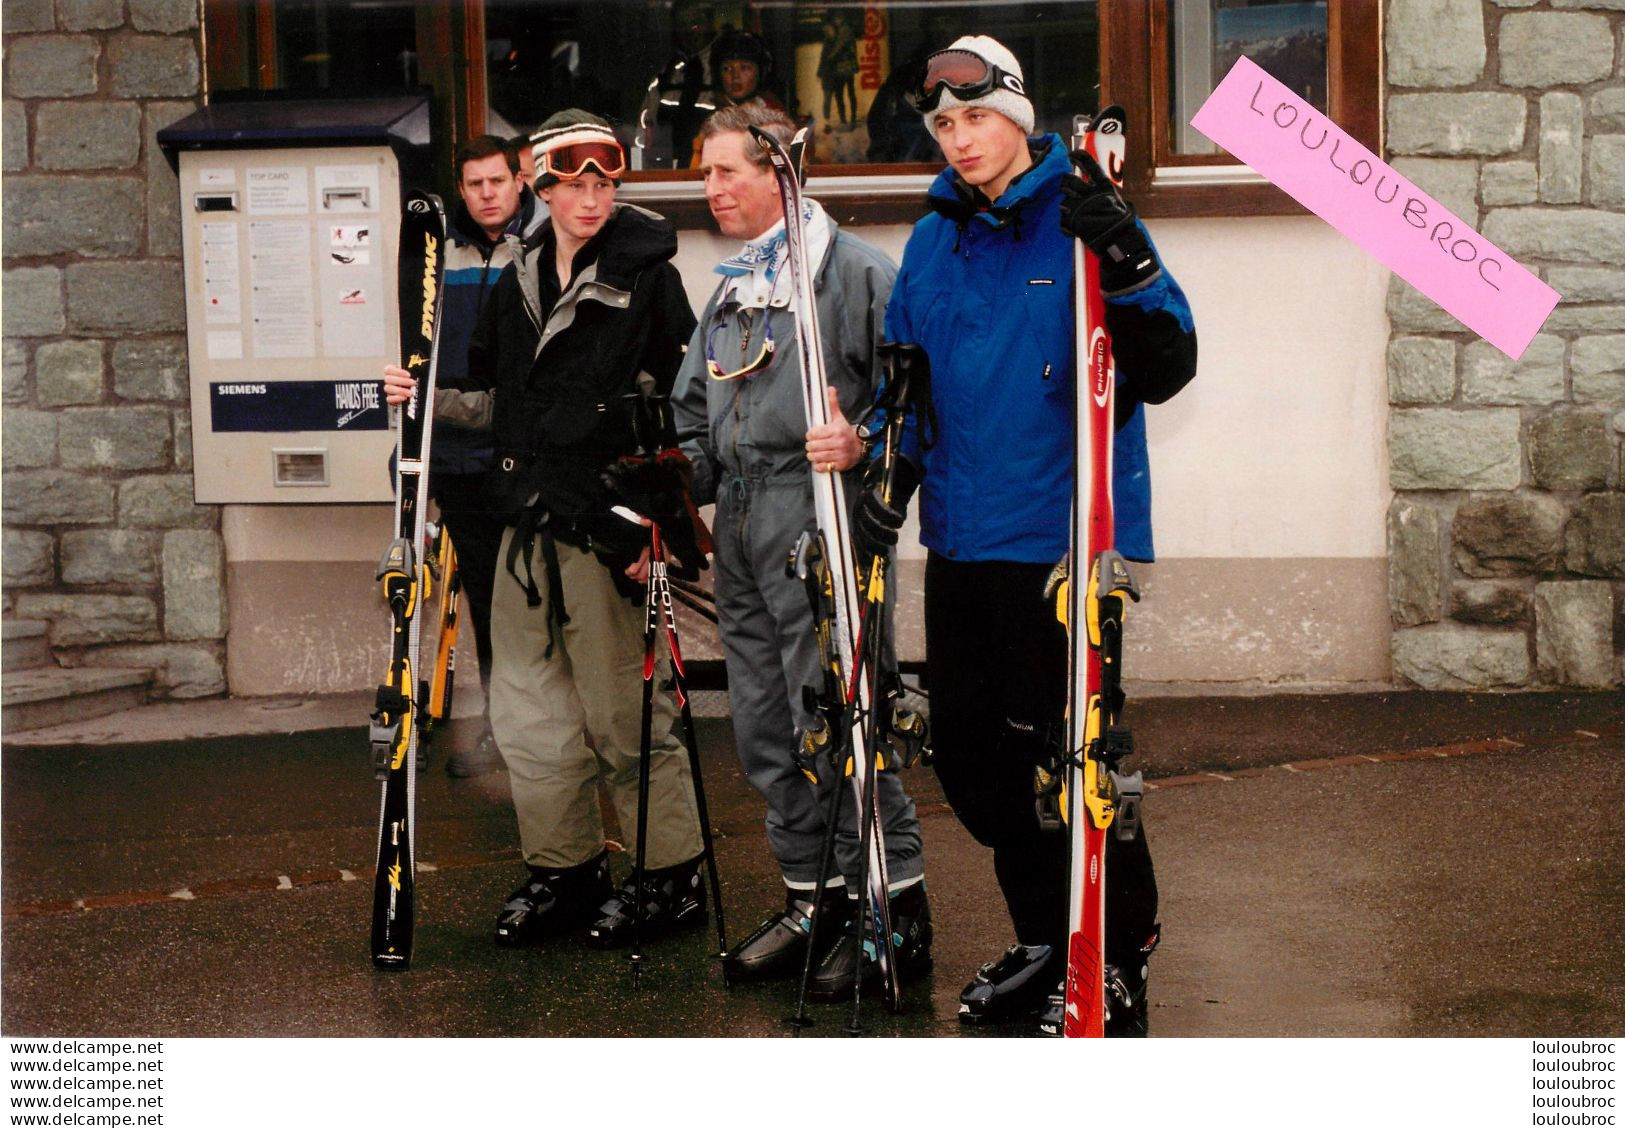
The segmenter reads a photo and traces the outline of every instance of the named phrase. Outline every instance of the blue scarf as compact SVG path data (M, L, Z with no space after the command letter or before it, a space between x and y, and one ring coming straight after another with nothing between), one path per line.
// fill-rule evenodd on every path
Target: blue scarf
M763 234L746 243L738 252L719 263L714 269L725 278L719 296L724 302L730 295L743 307L793 306L792 287L786 284L780 292L779 279L788 262L788 250L785 225L782 220ZM807 252L815 269L827 251L832 235L831 224L821 205L811 199L803 199L803 215Z

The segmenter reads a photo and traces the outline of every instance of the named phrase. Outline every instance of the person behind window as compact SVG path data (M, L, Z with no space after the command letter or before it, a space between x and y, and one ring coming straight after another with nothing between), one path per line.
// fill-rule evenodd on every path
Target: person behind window
M992 848L994 869L1015 929L1016 943L977 973L960 996L960 1018L970 1023L1037 1018L1044 1033L1060 1033L1069 903L1069 835L1040 828L1034 805L1034 766L1055 762L1051 734L1063 732L1071 644L1042 592L1052 567L1067 555L1074 480L1073 247L1081 239L1101 257L1101 281L1116 358L1117 427L1113 452L1117 550L1132 560L1152 560L1149 475L1142 403L1162 403L1194 376L1196 349L1192 315L1182 291L1161 265L1145 229L1093 161L1052 134L1029 138L1035 119L1015 56L990 36L964 36L929 58L916 101L949 166L929 189L931 211L912 231L884 324L891 340L921 345L929 357L938 435L927 451L910 435L890 503L871 490L860 499L854 523L861 558L895 543L910 494L919 488L921 539L926 548L925 622L936 770L954 812L979 843ZM1143 829L1130 840L1108 835L1107 906L1108 1034L1145 1033L1147 957L1158 939L1156 881Z
M698 154L695 138L704 119L715 107L709 89L707 46L714 38L715 12L711 3L688 3L678 0L672 14L673 50L665 65L649 82L639 115L637 143L645 152L645 160L651 162L666 156L674 167L688 167ZM658 135L661 128L670 129L670 153L665 155Z
M766 44L760 37L745 31L729 28L721 32L709 50L710 67L717 108L759 101L770 108L783 112L784 104L772 93L773 71L773 57Z
M867 156L870 163L909 163L931 161L940 157L940 150L924 126L921 116L909 99L923 79L925 60L934 49L928 44L922 44L901 63L893 67L875 94L866 119L869 141Z
M479 318L469 349L469 382L461 389L436 389L435 421L489 432L498 457L487 496L506 523L500 548L507 574L499 577L492 598L492 724L509 772L527 878L510 896L495 921L496 943L515 947L588 924L588 942L603 948L632 942L637 891L631 879L612 894L597 792L603 784L629 837L637 827L647 529L618 515L604 471L638 449L634 428L637 393L668 394L695 321L675 266L676 229L659 215L614 201L627 159L608 124L581 110L567 110L549 117L536 137L539 194L552 212L530 251L503 273ZM706 920L699 875L702 845L687 756L672 731L677 710L667 691L654 696L643 939ZM406 400L414 382L402 368L385 370L390 403ZM664 683L669 660L663 656L655 678Z
M816 788L794 763L800 732L814 723L801 694L821 679L812 616L804 585L786 575L785 560L800 535L816 527L810 473L847 472L860 462L863 446L844 414L866 408L881 378L879 329L896 269L878 250L838 227L815 201L807 201L808 236L830 391L831 423L807 430L781 200L768 158L747 130L756 125L788 144L795 126L784 114L756 101L719 110L701 127L702 166L707 202L723 234L744 244L716 268L722 279L707 304L678 377L673 405L683 449L694 465L696 501L715 501L715 588L737 751L746 777L767 802L766 831L786 888L785 906L727 955L734 981L787 978L800 973L814 915L821 944L809 997L827 1002L850 998L855 976L878 983L878 970L870 952L861 956L856 911L862 864L853 802L845 801L835 845L839 875L818 888L830 788L850 786L827 769ZM891 761L876 786L893 900L894 959L905 981L930 967L931 932L918 818Z
M716 109L731 106L758 105L784 114L784 104L767 88L773 76L773 58L764 41L756 35L729 27L723 30L712 44L709 53L710 67L715 85L708 102ZM695 136L689 167L699 167L704 133Z

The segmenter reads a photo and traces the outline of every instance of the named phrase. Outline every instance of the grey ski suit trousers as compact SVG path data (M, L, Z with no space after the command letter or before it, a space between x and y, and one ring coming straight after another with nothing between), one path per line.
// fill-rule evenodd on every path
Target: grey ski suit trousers
M801 533L815 527L808 470L767 480L729 479L718 493L715 518L717 603L737 749L747 779L767 800L766 831L787 885L810 889L816 883L825 833L830 787L842 787L834 870L857 890L862 862L851 784L820 764L821 783L816 789L792 762L800 731L813 720L802 707L802 687L819 685L820 672L811 610L803 584L786 576L787 555ZM894 767L879 773L877 798L887 849L888 880L895 886L923 873L918 818Z

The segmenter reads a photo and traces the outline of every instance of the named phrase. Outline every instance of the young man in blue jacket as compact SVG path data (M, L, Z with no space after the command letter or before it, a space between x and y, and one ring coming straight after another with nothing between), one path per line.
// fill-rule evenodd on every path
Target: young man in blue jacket
M961 995L960 1018L968 1023L1036 1019L1045 1032L1059 1031L1057 987L1064 977L1068 923L1068 837L1040 828L1034 805L1034 767L1049 760L1065 711L1069 642L1043 592L1049 571L1068 553L1074 442L1073 246L1081 238L1099 255L1117 366L1117 432L1113 448L1117 549L1130 560L1152 560L1149 474L1142 403L1166 401L1195 374L1195 336L1189 304L1159 262L1145 230L1096 166L1052 133L1032 138L1034 115L1015 56L990 36L966 36L930 57L916 103L949 165L929 191L932 213L915 225L886 315L887 338L925 348L939 435L929 450L909 442L891 505L872 492L863 497L856 522L861 554L893 545L909 495L920 489L921 540L926 547L925 617L936 769L955 813L979 842L992 848L996 875L1015 928L1016 944L979 971ZM1109 842L1108 942L1110 1033L1144 1033L1146 960L1157 939L1155 881L1143 831L1134 840Z

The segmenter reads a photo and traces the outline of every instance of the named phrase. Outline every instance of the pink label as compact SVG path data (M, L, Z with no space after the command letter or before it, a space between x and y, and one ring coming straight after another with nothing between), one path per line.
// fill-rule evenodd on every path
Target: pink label
M1357 243L1479 335L1514 359L1519 358L1560 299L1558 293L1393 169L1249 59L1241 57L1194 117L1190 124Z

